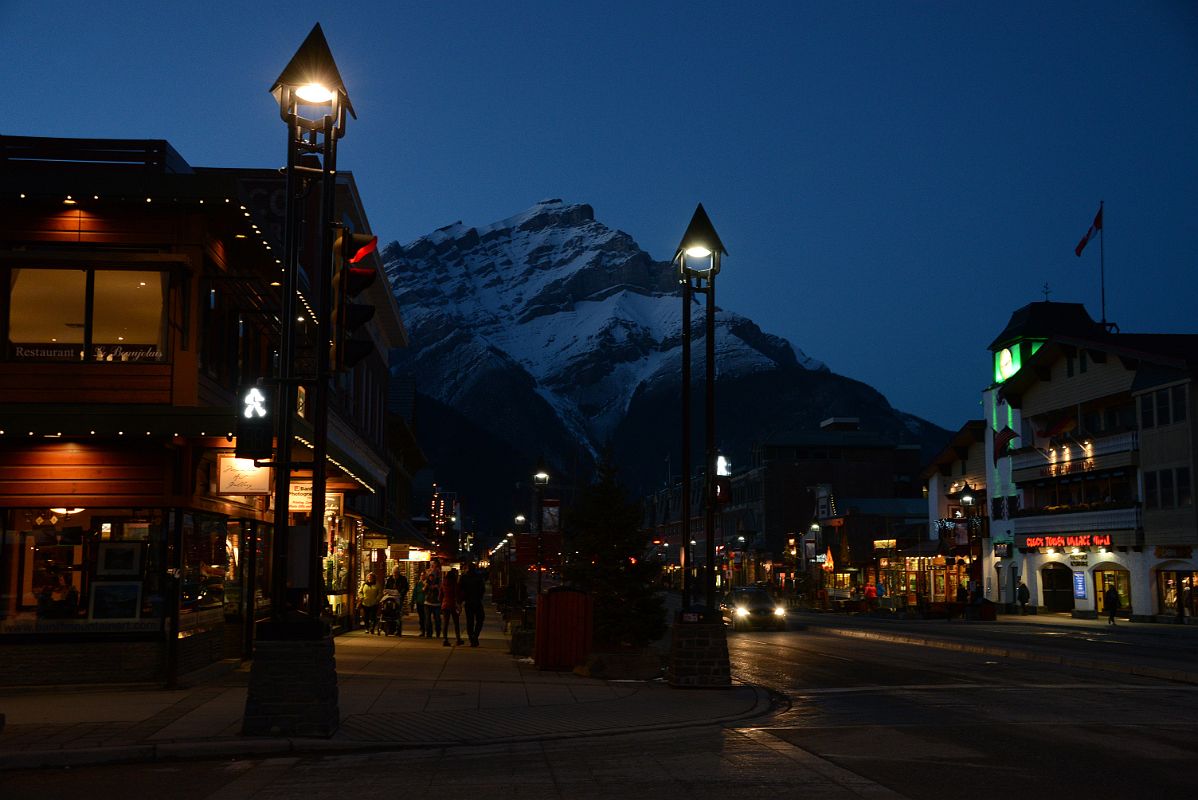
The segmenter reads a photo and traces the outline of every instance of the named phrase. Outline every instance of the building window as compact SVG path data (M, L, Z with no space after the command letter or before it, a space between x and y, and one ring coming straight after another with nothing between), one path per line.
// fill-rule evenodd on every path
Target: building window
M1183 508L1192 506L1193 502L1193 496L1190 477L1190 470L1187 466L1175 469L1177 490L1176 494L1177 498L1177 506Z
M1156 420L1155 420L1157 427L1171 424L1169 404L1169 394L1168 390L1162 390L1154 393L1155 397Z
M1172 413L1174 422L1184 422L1187 418L1186 386L1182 385L1171 387Z
M165 301L168 284L167 274L159 271L13 268L9 282L9 318L7 335L9 359L24 361L55 361L140 362L165 360Z
M1146 472L1144 475L1144 508L1159 508L1158 476L1157 472Z
M1139 397L1141 416L1141 428L1146 430L1153 428L1155 424L1153 398L1151 394L1146 394Z

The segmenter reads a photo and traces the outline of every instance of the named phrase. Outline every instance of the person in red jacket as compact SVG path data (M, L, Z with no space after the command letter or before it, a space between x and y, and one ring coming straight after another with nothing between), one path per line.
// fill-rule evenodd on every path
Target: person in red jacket
M449 646L449 624L452 619L457 646L464 643L460 635L460 617L461 595L457 568L448 571L442 582L441 602L443 641L443 646Z

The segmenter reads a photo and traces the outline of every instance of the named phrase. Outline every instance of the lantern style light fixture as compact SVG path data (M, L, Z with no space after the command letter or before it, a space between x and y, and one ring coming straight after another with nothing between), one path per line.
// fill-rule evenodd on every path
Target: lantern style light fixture
M346 112L356 119L356 115L320 25L318 22L269 90L279 104L282 119L310 131L324 131L328 120L332 121L331 130L336 139L344 135Z

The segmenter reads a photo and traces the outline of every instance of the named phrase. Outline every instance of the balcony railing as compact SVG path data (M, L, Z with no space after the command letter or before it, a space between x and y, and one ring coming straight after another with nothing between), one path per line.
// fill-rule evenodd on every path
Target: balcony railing
M1100 509L1095 509L1091 506L1059 507L1018 511L1013 520L1013 531L1016 535L1035 533L1059 533L1085 531L1136 530L1141 524L1141 512L1138 504L1106 504Z
M1138 431L1128 431L1099 438L1079 438L1062 446L1046 450L1032 449L1022 450L1011 455L1012 472L1033 468L1040 469L1054 465L1092 461L1101 457L1138 451Z

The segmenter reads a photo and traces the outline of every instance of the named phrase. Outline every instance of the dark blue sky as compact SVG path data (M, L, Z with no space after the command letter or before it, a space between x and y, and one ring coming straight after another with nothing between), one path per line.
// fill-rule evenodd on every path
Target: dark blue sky
M376 233L405 242L455 220L486 225L549 197L592 204L600 221L628 232L657 259L670 258L697 202L703 202L730 252L717 286L719 305L747 315L841 373L876 385L897 407L953 429L980 412L979 393L991 377L987 346L1016 307L1042 298L1046 281L1053 300L1080 302L1100 316L1097 241L1078 259L1072 251L1104 199L1107 317L1129 332L1198 332L1192 311L1198 291L1198 4L1191 2L614 2L261 2L151 3L0 0L0 71L8 80L9 134L168 139L192 165L276 167L284 158L285 131L267 89L316 21L321 22L359 115L341 144L340 165L354 172Z

